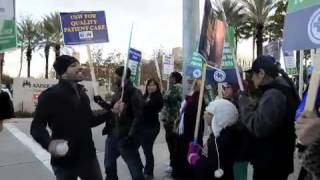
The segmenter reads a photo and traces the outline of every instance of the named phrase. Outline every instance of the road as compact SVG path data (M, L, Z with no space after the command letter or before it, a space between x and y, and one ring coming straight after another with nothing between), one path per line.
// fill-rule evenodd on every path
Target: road
M0 168L1 180L56 180L51 170L49 162L49 154L33 141L29 133L29 129L31 121L30 117L22 119L13 119L6 123L4 129L0 135ZM155 180L172 180L164 171L165 168L168 161L168 152L164 136L164 131L162 128L157 138L154 146L155 164ZM103 125L93 128L93 138L96 146L98 159L103 170L103 164L105 140L106 136L102 136L101 132ZM120 180L130 180L129 170L121 158L118 158L118 174ZM297 180L296 175L298 170L296 170L294 174L290 176L290 180ZM141 159L144 163L144 157L140 148ZM249 171L249 175L252 176L252 170L250 167ZM250 177L247 180L251 180Z

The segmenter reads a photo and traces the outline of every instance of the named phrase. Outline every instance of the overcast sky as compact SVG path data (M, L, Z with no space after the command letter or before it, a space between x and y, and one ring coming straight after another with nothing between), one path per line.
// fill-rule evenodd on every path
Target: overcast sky
M142 51L144 56L150 56L153 50L162 47L166 50L170 50L174 47L182 47L182 4L183 0L99 0L16 0L16 14L18 22L23 16L30 16L36 20L40 20L46 14L57 11L62 12L89 11L104 10L106 15L109 37L110 42L102 46L105 52L110 52L116 49L124 53L127 51L131 24L134 23L132 42L131 46ZM18 70L20 52L15 52L7 53L4 72L13 76L17 76ZM39 53L35 53L31 63L31 75L36 77L40 74L44 74L44 60L41 55L42 51ZM77 47L76 49L80 51L81 57L85 56L85 48ZM26 76L26 62L24 58L24 62L22 75ZM51 52L50 61L51 65L55 56ZM202 9L204 0L200 0L200 9Z

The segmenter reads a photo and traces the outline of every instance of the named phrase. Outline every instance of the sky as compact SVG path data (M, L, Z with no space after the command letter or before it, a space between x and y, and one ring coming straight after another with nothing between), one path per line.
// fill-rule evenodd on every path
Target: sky
M133 33L131 46L143 52L143 57L147 58L151 56L153 51L157 49L162 48L169 52L173 48L182 46L182 0L94 0L16 0L16 15L17 21L26 16L30 16L36 20L40 20L46 14L57 11L62 12L89 11L96 11L101 10L105 11L109 38L110 42L100 45L94 45L93 47L103 48L104 54L117 50L125 54L129 45L129 36L132 23L133 25ZM20 56L20 50L5 53L5 60L4 73L8 74L14 77L18 75ZM31 65L31 76L36 77L43 76L45 67L44 59L42 49L33 54ZM75 49L80 52L80 61L86 60L86 50L84 46L76 46ZM22 76L26 76L26 61L24 56L22 71ZM49 67L51 67L54 60L53 51L49 58ZM239 48L247 48L251 43L244 42ZM203 8L204 0L200 0L200 12Z

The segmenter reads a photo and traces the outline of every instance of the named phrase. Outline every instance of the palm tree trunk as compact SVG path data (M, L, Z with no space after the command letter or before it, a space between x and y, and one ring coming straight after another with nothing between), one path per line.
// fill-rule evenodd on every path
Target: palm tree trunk
M4 53L0 53L0 91L1 89L2 79L3 71L3 67L4 57Z
M20 51L20 65L18 75L18 77L21 77L22 68L23 62L23 47L21 44ZM23 43L24 42L20 43L23 44Z
M46 43L44 51L45 55L45 61L46 59L45 68L45 79L48 79L48 70L49 58L49 54L50 46L51 45L47 44Z
M56 44L55 47L55 54L56 58L60 56L60 48L61 48L60 44Z
M30 67L32 55L32 51L31 47L28 47L26 54L27 58L27 64L28 62L27 67L27 76L29 79L30 75Z
M55 58L58 59L56 58L60 56L60 46L61 45L57 44L55 46ZM59 78L57 73L56 75L56 79L58 79Z
M256 37L257 53L257 57L261 56L263 53L263 33L264 25L262 24L258 24L256 28L257 30Z

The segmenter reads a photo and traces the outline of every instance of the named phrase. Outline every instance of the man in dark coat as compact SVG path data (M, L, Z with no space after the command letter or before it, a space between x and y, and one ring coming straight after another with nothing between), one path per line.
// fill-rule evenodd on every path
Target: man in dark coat
M5 89L0 89L0 133L3 128L3 121L7 119L13 118L14 116L14 110L11 95L9 90Z
M279 180L286 180L291 172L293 172L293 157L295 146L295 134L294 130L295 112L299 100L295 94L295 89L283 78L279 76L279 71L275 59L270 56L259 56L253 63L252 67L249 71L252 75L252 80L256 89L261 90L262 95L257 104L250 102L249 98L244 94L241 95L239 101L239 106L241 117L241 121L254 137L250 146L250 160L253 165L254 171L254 180L268 180L272 179Z
M114 79L114 84L117 89L112 99L111 104L113 115L110 122L106 126L103 133L104 134L108 133L108 136L106 140L105 155L105 164L106 180L118 180L117 171L117 164L116 162L119 156L121 155L128 167L133 180L143 180L144 178L142 171L143 166L140 157L138 150L139 144L139 139L137 133L138 127L143 117L143 106L144 102L142 94L140 90L134 87L133 83L130 80L131 71L128 67L126 74L124 71L124 67L122 66L116 69ZM124 80L124 92L121 86L123 73L125 73Z
M59 78L59 83L46 90L39 96L39 100L35 112L34 118L31 124L31 135L39 144L51 154L51 164L57 180L76 180L78 176L83 180L102 180L102 174L97 160L96 151L92 137L91 128L103 123L110 113L106 112L98 116L94 116L91 110L88 96L86 95L84 87L77 83L83 80L82 69L77 59L66 55L59 56L53 65ZM47 125L50 129L51 133L48 132Z

